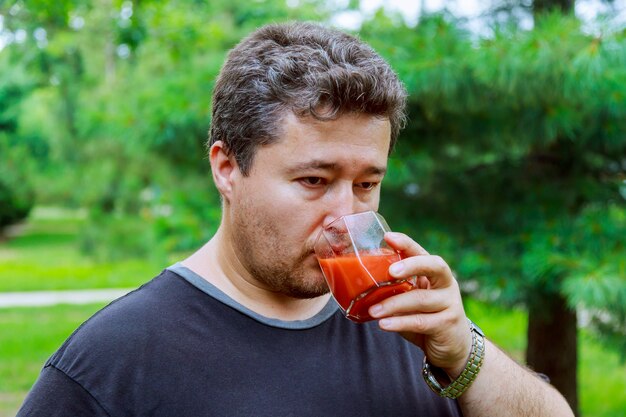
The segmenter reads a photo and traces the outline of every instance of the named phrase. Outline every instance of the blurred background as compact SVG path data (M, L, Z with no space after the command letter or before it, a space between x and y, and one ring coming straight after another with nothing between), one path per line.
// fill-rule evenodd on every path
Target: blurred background
M580 416L626 416L626 1L541 0L501 1L249 0L16 0L0 2L0 416L14 415L44 362L76 326L108 302L97 297L53 297L80 289L91 295L108 288L123 292L144 282L209 239L219 223L220 209L205 153L212 87L228 49L253 29L265 23L292 20L313 20L357 34L392 63L409 90L409 122L390 161L380 209L393 229L411 234L428 250L447 259L462 286L468 315L514 358L549 376Z

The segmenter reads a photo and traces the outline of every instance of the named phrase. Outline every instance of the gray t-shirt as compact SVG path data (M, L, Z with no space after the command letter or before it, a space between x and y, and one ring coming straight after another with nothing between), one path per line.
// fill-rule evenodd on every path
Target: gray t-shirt
M357 324L345 319L332 300L318 315L304 321L284 321L265 318L237 303L215 287L180 264L176 264L143 286L105 307L80 326L47 362L17 416L273 416L355 416L424 416L435 417L462 416L456 402L438 397L426 386L420 374L423 353L397 335L381 331L375 323Z

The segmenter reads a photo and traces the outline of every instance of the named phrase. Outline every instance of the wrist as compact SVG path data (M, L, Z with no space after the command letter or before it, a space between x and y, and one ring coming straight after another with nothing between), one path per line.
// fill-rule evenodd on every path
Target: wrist
M467 334L467 339L466 348L461 352L459 354L460 359L452 366L448 367L442 366L441 369L447 376L449 380L448 382L457 378L458 378L466 367L472 353L474 338L472 332L471 323L470 325L470 330Z
M463 394L475 380L484 360L485 350L485 338L484 334L480 328L468 319L472 341L470 352L469 356L463 368L454 379L449 377L457 374L458 369L451 370L448 373L441 369L432 366L428 361L425 355L424 362L422 373L426 382L431 389L440 396L454 399ZM444 382L447 374L448 380Z

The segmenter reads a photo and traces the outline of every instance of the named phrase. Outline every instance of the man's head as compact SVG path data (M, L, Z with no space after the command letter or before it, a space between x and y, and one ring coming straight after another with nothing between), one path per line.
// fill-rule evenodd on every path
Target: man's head
M234 157L243 175L248 175L258 146L274 142L281 137L281 122L289 111L299 117L311 116L319 120L333 120L343 115L352 113L376 116L389 120L391 127L391 151L404 121L406 91L393 70L373 49L355 37L311 23L290 23L265 26L253 33L231 50L219 76L214 90L210 142L222 141L225 147Z
M294 298L314 298L329 291L313 252L314 240L324 226L339 215L378 209L380 186L387 168L387 157L404 119L405 90L388 64L369 47L353 37L315 25L299 24L265 26L245 39L231 52L215 87L210 154L213 177L224 203L219 235L233 271L254 286Z

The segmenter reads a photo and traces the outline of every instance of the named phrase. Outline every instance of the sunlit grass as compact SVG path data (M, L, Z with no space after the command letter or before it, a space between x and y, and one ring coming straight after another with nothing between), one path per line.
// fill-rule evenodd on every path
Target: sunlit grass
M527 315L521 310L504 310L496 306L471 299L466 298L464 304L466 315L476 322L490 339L494 342L510 356L519 362L523 362L526 348L526 339L525 330L527 326Z
M35 213L27 224L13 237L0 243L0 291L17 291L131 287L135 287L157 275L167 264L158 264L153 261L141 259L131 259L112 262L97 260L80 252L78 244L78 233L85 222L78 216L72 217L72 212L61 212L62 216L52 218L39 216Z
M47 359L73 331L77 326L105 304L105 303L78 306L74 305L64 305L42 308L18 308L0 309L0 416L14 416L25 395L36 379L43 365Z
M65 289L114 288L128 288L135 287L157 275L160 269L141 261L123 261L115 263L97 263L81 262L53 265L46 262L47 258L42 258L43 265L39 264L24 263L17 261L5 261L0 264L0 291L60 290Z
M586 417L621 417L626 416L626 364L620 361L618 352L603 347L587 333L583 331L580 337L579 345L580 349L580 360L578 372L579 386L579 398L581 405L582 415Z
M0 309L0 391L21 391L29 389L46 359L52 354L77 326L107 303L99 303L86 305L63 305L41 308L8 308Z

